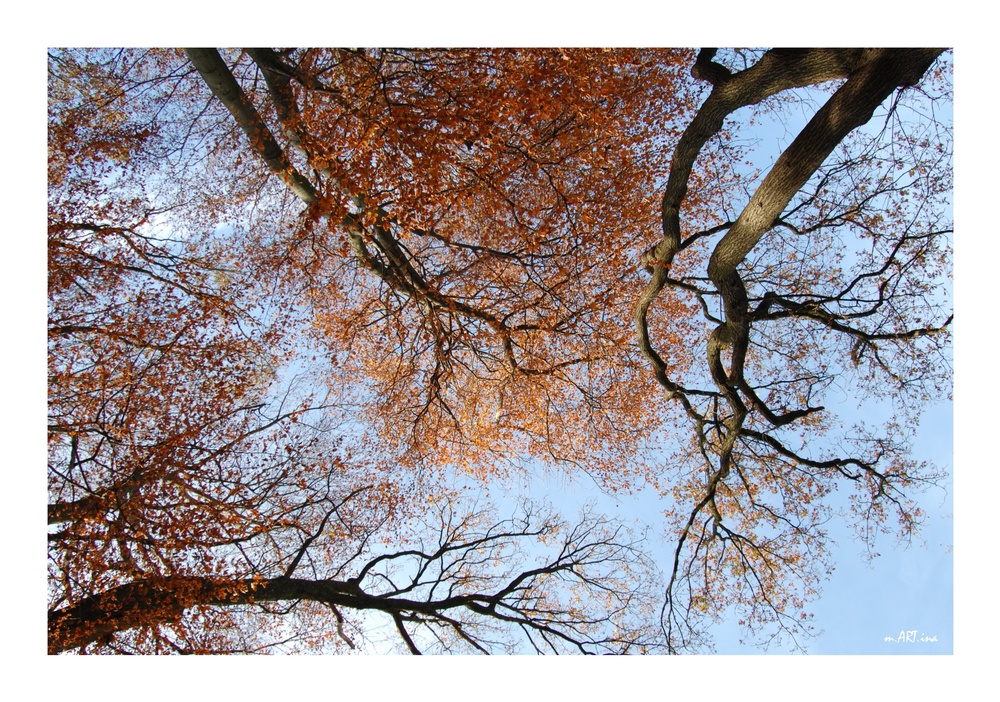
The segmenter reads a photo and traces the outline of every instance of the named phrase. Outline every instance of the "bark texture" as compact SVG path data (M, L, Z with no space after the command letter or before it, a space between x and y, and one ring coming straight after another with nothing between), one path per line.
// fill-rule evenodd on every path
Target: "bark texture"
M271 171L280 177L294 194L308 204L320 199L313 185L295 169L256 110L216 49L212 48L189 48L184 51L213 93L231 113L249 140L252 149L261 156Z

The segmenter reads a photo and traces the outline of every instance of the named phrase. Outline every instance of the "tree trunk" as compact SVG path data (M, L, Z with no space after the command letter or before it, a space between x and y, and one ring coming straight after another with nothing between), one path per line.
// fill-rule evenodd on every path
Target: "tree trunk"
M189 48L184 51L214 95L222 102L233 116L250 142L251 149L263 159L271 171L280 177L296 196L308 204L318 200L319 196L314 186L296 170L236 80L216 49L210 48Z

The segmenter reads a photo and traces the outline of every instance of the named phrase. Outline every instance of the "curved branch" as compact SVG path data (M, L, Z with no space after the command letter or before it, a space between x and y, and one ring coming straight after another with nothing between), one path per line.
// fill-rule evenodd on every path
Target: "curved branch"
M646 319L649 308L667 282L666 270L681 247L680 208L686 195L689 179L698 156L709 139L721 130L726 117L739 108L756 103L785 90L812 85L847 76L858 67L871 59L871 51L859 49L830 49L774 50L767 52L755 66L722 79L723 67L710 63L715 51L707 49L700 53L693 71L696 78L704 78L713 82L713 90L683 134L673 154L669 177L661 203L662 240L641 256L641 263L654 269L653 279L649 282L636 304L634 321L642 353L651 363L658 382L666 388L672 397L676 391L666 375L666 365L651 343Z

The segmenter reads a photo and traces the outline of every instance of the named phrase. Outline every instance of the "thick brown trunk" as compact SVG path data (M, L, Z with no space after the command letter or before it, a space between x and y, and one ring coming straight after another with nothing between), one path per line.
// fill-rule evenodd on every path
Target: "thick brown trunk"
M667 378L667 365L651 344L647 321L648 309L667 283L667 268L681 245L680 211L694 163L705 143L722 128L725 118L738 108L755 103L784 90L816 84L838 78L848 78L782 155L729 232L716 247L709 264L709 275L722 295L734 360L727 385L740 384L747 340L747 293L735 269L772 225L787 204L846 135L869 120L875 109L899 86L916 83L943 49L789 49L768 51L755 66L734 75L710 60L715 50L703 50L691 73L712 83L714 89L680 140L672 158L671 171L662 201L663 239L643 256L643 263L651 267L654 275L637 302L634 317L640 348L652 365L657 380L673 396L678 387Z
M149 627L178 620L186 609L196 606L227 606L261 602L305 600L358 610L378 610L392 614L402 612L420 612L428 614L457 607L465 607L481 613L487 611L487 598L473 595L448 597L440 600L426 601L380 597L365 593L352 581L317 581L283 577L266 580L209 578L205 577L175 577L135 581L87 598L73 606L51 611L48 616L48 653L55 654L107 639L116 633L139 627Z
M249 140L251 149L263 159L271 171L280 177L294 194L307 204L317 201L319 196L314 186L294 168L266 125L215 48L189 48L184 51L214 95L225 105Z
M722 296L732 353L729 381L731 385L745 386L744 363L748 346L750 324L747 291L736 268L770 229L790 201L847 135L870 120L874 111L899 87L917 82L943 49L879 49L871 59L844 83L814 116L776 162L729 231L715 247L708 266L709 276Z
M650 267L654 276L636 303L634 321L641 351L651 363L657 380L668 392L669 397L675 396L679 388L666 376L667 365L652 345L649 335L647 317L649 308L667 282L667 269L681 245L680 209L687 192L689 178L696 160L707 141L721 130L726 117L739 108L756 103L784 90L811 85L847 76L871 58L871 50L857 49L794 49L768 51L755 66L736 74L711 61L715 50L702 50L692 70L694 77L712 82L713 91L683 134L672 156L670 173L661 204L663 238L643 256L642 263Z
M820 109L776 162L733 226L715 248L709 266L709 276L717 282L736 267L770 228L789 202L847 135L870 120L875 109L885 101L898 87L915 83L943 50L939 49L884 49L848 79Z

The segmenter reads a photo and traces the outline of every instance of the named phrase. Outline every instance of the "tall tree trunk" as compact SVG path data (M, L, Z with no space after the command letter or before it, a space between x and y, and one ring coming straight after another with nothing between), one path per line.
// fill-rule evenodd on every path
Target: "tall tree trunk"
M214 95L222 102L233 116L250 142L251 149L263 159L271 171L280 177L296 196L307 204L317 201L319 196L314 186L296 170L266 125L216 49L212 48L189 48L184 51Z

